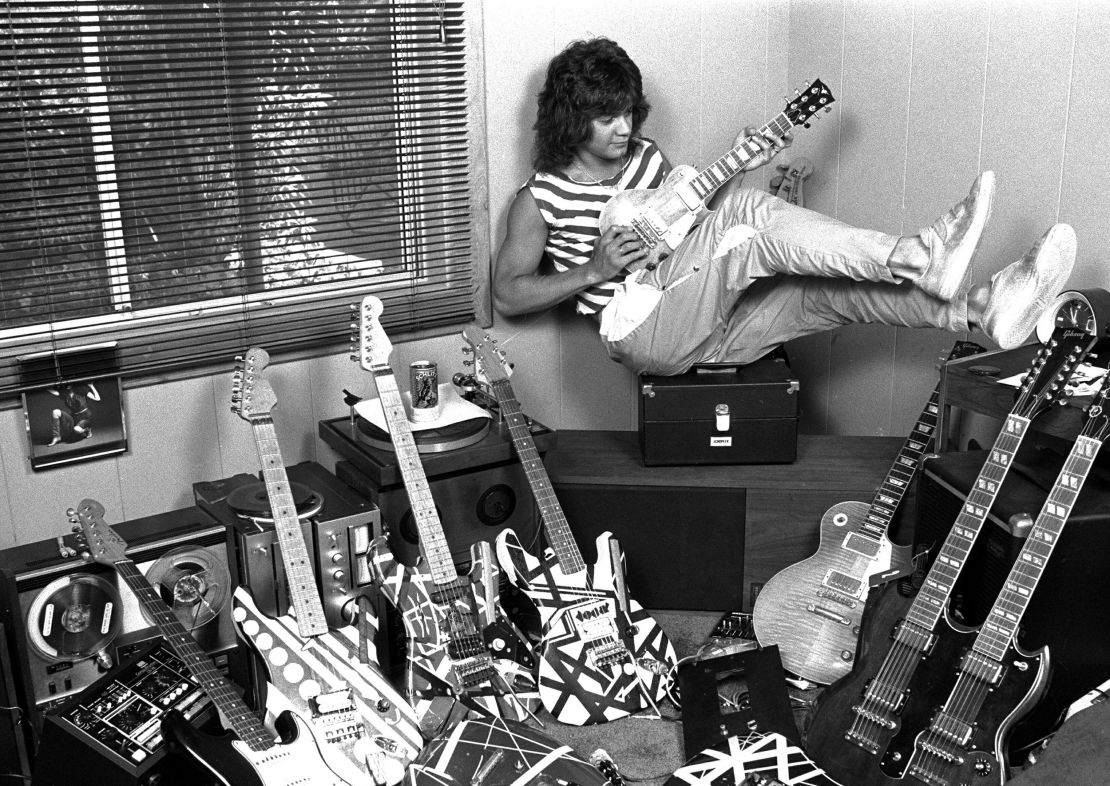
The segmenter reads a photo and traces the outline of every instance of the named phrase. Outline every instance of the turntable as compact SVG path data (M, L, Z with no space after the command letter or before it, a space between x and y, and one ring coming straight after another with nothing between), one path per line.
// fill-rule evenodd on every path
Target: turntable
M480 414L446 423L414 424L413 433L429 485L454 560L461 570L469 568L470 546L479 541L492 541L502 529L513 528L522 544L536 552L539 545L539 517L527 478L516 456L507 428L485 409L464 401ZM419 540L399 464L387 431L358 414L356 405L350 416L320 421L318 432L321 438L344 458L336 463L336 476L377 504L391 549L400 562L412 566L419 557ZM533 420L530 431L541 455L554 446L556 432Z

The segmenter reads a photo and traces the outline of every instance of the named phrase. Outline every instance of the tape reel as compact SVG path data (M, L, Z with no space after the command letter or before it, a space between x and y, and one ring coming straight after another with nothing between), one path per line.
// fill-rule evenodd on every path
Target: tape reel
M227 568L219 558L206 548L182 546L166 552L150 567L146 574L148 580L185 628L191 632L203 627L216 618L227 607L230 597L230 578ZM156 624L154 620L147 621Z
M105 580L92 574L77 573L54 580L38 594L28 609L26 621L30 642L38 653L48 660L56 662L77 660L102 654L119 634L122 626L122 608L117 588Z

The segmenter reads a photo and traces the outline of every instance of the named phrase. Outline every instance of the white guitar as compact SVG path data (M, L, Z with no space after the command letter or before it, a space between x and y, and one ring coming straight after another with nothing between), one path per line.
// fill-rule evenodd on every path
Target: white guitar
M737 174L755 157L761 153L761 148L748 138L699 173L694 167L683 165L675 166L657 189L633 189L615 193L602 210L599 221L602 235L614 225L632 227L647 250L646 266L650 269L673 251L689 231L708 200L723 184ZM830 90L819 80L814 80L774 118L760 129L759 134L781 136L795 125L808 125L808 121L821 110L829 110L834 100Z

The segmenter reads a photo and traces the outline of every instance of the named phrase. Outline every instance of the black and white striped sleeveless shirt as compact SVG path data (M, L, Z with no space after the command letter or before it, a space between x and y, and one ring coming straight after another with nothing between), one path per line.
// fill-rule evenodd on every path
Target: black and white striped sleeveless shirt
M632 140L634 150L628 166L614 178L595 184L579 183L559 174L536 172L524 186L532 195L549 230L545 249L556 269L561 272L588 262L594 246L600 236L599 221L601 210L614 194L623 190L656 188L665 180L666 166L662 154L653 141L646 139ZM592 286L576 294L577 312L585 314L597 314L612 299L614 291L628 273L624 272L612 280Z

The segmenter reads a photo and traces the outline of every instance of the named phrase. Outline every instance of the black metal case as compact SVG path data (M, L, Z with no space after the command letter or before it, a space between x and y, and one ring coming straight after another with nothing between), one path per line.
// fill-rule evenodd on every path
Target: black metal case
M641 375L638 411L639 436L643 462L646 466L665 465L790 463L796 461L799 383L785 359L765 358L746 366L698 366L685 374L674 376Z

